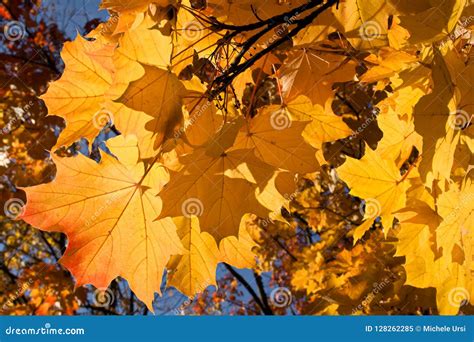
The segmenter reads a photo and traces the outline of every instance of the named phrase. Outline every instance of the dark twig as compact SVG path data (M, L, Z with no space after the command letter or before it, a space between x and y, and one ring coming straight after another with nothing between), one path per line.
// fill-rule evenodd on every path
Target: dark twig
M265 315L273 315L273 312L266 307L260 298L252 287L233 267L226 263L224 263L224 265L229 272L243 285L255 301Z
M267 32L282 22L274 23L274 22L266 24L268 26L247 40L239 54L228 69L221 75L215 79L212 85L214 89L211 92L214 96L219 93L225 90L230 83L240 74L250 67L261 58L295 36L315 19L320 14L338 2L338 0L330 0L302 19L296 20L291 24L296 26L289 33L275 41L242 63L239 62L252 45ZM294 11L289 12L284 14L283 19L278 16L274 17L273 20L288 20L288 16ZM311 2L312 7L319 5L322 1ZM252 24L261 27L263 22ZM238 27L237 25L237 30L241 28L246 26Z

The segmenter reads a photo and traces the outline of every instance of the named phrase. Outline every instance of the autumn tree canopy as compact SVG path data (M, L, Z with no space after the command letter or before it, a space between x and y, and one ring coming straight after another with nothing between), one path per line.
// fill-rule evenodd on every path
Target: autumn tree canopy
M17 183L26 196L14 198L5 206L8 218L23 221L44 232L64 232L68 244L59 261L75 278L75 288L88 284L104 289L119 276L127 281L134 294L151 310L153 300L164 288L173 287L190 298L197 298L198 313L213 313L229 296L218 292L208 299L209 286L235 291L235 285L222 285L215 273L220 263L251 297L247 308L239 313L253 313L286 313L289 306L298 314L454 314L471 311L474 303L474 180L472 152L474 147L471 32L474 4L468 0L421 1L289 0L277 1L181 0L103 0L100 7L109 12L108 20L63 45L61 52L64 70L40 97L50 117L65 127L45 158L52 167L45 177L32 184ZM252 286L236 269L253 269L256 285ZM261 275L271 271L272 285L263 284Z

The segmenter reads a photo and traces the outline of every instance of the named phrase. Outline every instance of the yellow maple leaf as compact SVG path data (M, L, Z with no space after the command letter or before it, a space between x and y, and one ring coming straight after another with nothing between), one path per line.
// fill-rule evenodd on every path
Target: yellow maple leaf
M291 51L285 64L279 69L278 74L281 82L282 94L287 103L300 95L304 95L310 99L312 103L324 106L329 98L333 97L332 85L336 82L344 82L352 80L355 74L355 68L356 64L351 60L343 56L334 53L322 52L312 48L299 48Z
M178 172L170 171L170 181L160 194L164 202L164 206L160 217L190 216L194 215L199 217L201 230L210 233L219 241L226 236L237 235L240 222L243 215L247 213L254 213L260 216L265 216L270 212L257 201L256 196L258 185L270 178L268 167L252 155L254 151L247 149L230 151L220 148L220 143L216 142L209 147L199 148L179 159L183 166Z
M466 0L448 0L444 1L432 1L428 3L432 6L426 9L421 5L419 6L414 14L400 16L400 25L409 31L410 35L410 39L409 40L411 44L428 43L441 39L448 35L454 28L459 19L466 4Z
M181 256L177 257L171 261L169 266L170 272L168 275L169 278L167 284L175 287L188 296L193 296L197 293L203 292L208 286L216 285L216 271L218 263L220 260L220 254L216 243L214 239L209 233L200 231L198 217L188 217L173 218L178 230L177 230L184 247L187 251Z
M169 272L167 285L175 287L183 293L191 297L198 293L202 292L209 286L216 285L216 271L217 267L220 262L227 262L238 268L253 267L255 264L255 256L251 249L256 245L247 231L245 216L242 221L239 231L239 237L232 236L224 238L220 243L218 248L214 238L208 232L201 232L199 225L199 219L195 216L189 217L178 217L173 219L178 229L177 230L184 247L186 251L183 255L172 258L168 266Z
M374 218L380 216L384 225L384 231L386 235L393 224L394 213L404 207L406 203L406 192L408 187L394 161L388 159L384 159L375 151L366 146L365 155L359 160L350 158L341 166L337 170L339 176L347 183L351 190L352 195L360 197L366 201L365 205L364 216L370 223L365 222L363 231L360 228L354 236L355 241L359 239L371 225Z
M114 46L101 41L91 42L79 35L74 41L65 43L61 56L64 61L66 68L61 78L50 86L47 93L42 96L48 108L49 114L61 116L65 119L67 128L58 141L58 145L68 145L76 141L80 137L92 139L110 119L103 110L104 95L112 83L113 72L110 68L112 64L112 57Z
M443 253L448 260L451 260L454 252L453 248L457 245L461 249L470 244L473 239L468 236L473 234L472 230L474 227L474 185L471 179L466 179L463 183L461 189L453 187L448 191L441 194L437 200L437 208L439 214L443 219L436 231L436 239L439 247L443 248ZM464 258L469 259L469 255Z
M366 58L366 61L376 64L376 65L368 70L359 80L363 82L375 82L395 75L399 73L410 66L410 64L417 62L417 57L405 52L394 50L390 48L384 48L379 50L379 54L376 58L373 54Z
M391 1L382 0L366 1L354 1L346 0L340 2L338 9L333 9L334 15L339 22L343 27L346 36L354 47L365 50L379 48L388 45L387 34L389 16L399 13Z
M154 148L157 149L165 139L173 136L176 126L180 124L183 120L182 107L182 100L185 94L185 88L175 75L168 71L159 68L143 65L145 73L143 77L130 83L128 87L121 97L117 101L134 110L143 112L155 118L146 124L146 129L153 132L155 137Z
M304 173L308 173L316 171L319 166L315 156L316 150L306 143L302 136L303 131L309 122L292 120L283 107L275 106L263 108L257 115L246 123L237 136L232 149L253 149L257 157L263 161L275 167L295 172ZM284 135L284 139L280 138Z

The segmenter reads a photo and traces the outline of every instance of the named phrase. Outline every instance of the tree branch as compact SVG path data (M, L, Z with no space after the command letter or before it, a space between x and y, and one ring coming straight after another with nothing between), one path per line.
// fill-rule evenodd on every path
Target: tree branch
M265 48L257 53L247 60L240 64L240 61L251 46L257 42L261 37L271 29L282 23L277 21L278 20L288 21L288 17L293 11L271 18L275 21L267 24L268 26L248 39L239 54L228 69L222 74L215 79L211 85L211 89L214 88L211 92L213 97L226 89L229 84L240 74L257 62L261 58L295 36L304 28L308 25L320 14L338 2L338 0L328 0L327 2L302 19L296 20L290 25L297 25L289 33L273 42ZM320 5L322 1L316 1L310 3L312 7ZM250 25L265 26L264 22L259 22ZM242 30L242 27L247 28L248 24L241 27L237 26L236 30Z
M260 298L250 284L236 271L233 267L226 263L223 263L227 270L244 286L260 308L262 312L266 315L273 315L273 312L266 307Z
M273 312L269 304L267 295L266 294L263 283L261 275L254 271L253 270L254 277L256 281L259 291L262 300L263 306L264 304L266 308L273 313Z

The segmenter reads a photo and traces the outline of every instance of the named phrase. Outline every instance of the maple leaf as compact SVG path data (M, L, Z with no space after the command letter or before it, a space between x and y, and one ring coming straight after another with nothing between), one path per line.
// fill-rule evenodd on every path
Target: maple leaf
M210 0L208 3L209 10L218 18L233 23L237 25L247 23L249 18L254 18L256 14L263 19L267 19L279 14L284 13L292 9L305 4L305 0L287 1L271 1L247 0L239 1L238 3L231 0Z
M145 72L144 76L138 80L131 82L126 90L123 94L117 101L123 103L128 107L135 110L144 112L155 118L146 124L147 130L154 132L155 139L154 146L156 150L166 138L172 137L175 129L183 120L182 107L182 99L185 93L185 88L175 75L168 71L159 68L143 65Z
M352 194L366 200L364 215L367 220L364 224L357 228L354 234L355 242L364 235L365 231L369 229L372 224L373 219L380 216L384 225L384 231L387 234L392 225L394 217L394 213L404 207L406 203L406 191L408 188L408 183L404 182L399 170L392 160L384 160L377 153L366 146L366 151L364 156L360 160L348 159L337 171L342 180L346 182L350 188Z
M163 69L166 69L170 64L172 49L171 38L162 34L159 30L152 28L156 24L149 16L145 16L134 23L134 25L125 31L123 35L118 39L117 46L113 56L113 64L116 70L114 77L113 84L107 93L115 99L122 95L128 86L130 82L135 81L141 78L145 75L145 70L142 65L152 66Z
M199 219L201 230L212 234L218 240L231 235L237 235L240 222L243 215L247 213L254 213L261 216L266 216L269 211L257 201L256 195L259 184L269 177L265 165L255 157L252 150L247 149L230 151L218 148L217 153L211 150L217 144L213 144L209 147L198 148L191 153L180 158L180 162L183 166L178 172L170 170L170 181L160 193L164 205L160 217L170 217L197 215Z
M49 183L26 188L28 203L22 219L31 224L44 230L64 232L68 237L69 243L61 262L75 276L78 286L89 283L99 288L108 286L113 279L119 276L125 277L136 294L146 302L150 309L155 292L160 292L163 271L170 255L183 253L183 247L176 232L176 228L171 218L154 221L161 211L162 201L156 196L155 177L161 174L160 167L156 164L146 169L142 163L137 164L138 154L136 138L120 136L114 139L121 141L120 148L111 148L116 157L104 155L99 163L81 155L71 158L52 157L57 167L57 174L55 180Z
M433 60L433 80L434 86L432 92L422 97L417 103L413 111L415 129L423 138L422 160L419 167L421 176L426 180L427 186L432 187L431 183L435 180L445 180L450 178L450 173L453 161L453 154L459 140L459 133L450 125L449 116L451 112L456 111L455 86L450 80L449 71L441 51L435 49Z
M101 8L108 9L117 12L140 12L144 11L149 4L153 2L162 6L166 6L168 4L168 0L157 0L159 1L151 0L136 0L124 2L120 0L103 0L101 4Z
M388 48L384 48L379 51L379 56L369 55L365 60L376 65L367 71L359 80L363 82L373 82L396 75L417 61L416 57L406 52L393 50Z
M101 41L91 42L79 36L74 41L65 43L61 56L66 66L66 70L59 80L51 84L46 94L41 97L45 102L50 114L58 115L65 119L67 128L58 140L58 145L68 145L83 137L91 139L98 134L101 128L107 124L108 118L101 113L105 93L112 83L113 73L110 67L112 63L113 45L107 44Z
M208 56L213 54L220 55L220 51L215 52L217 45L222 37L222 34L215 32L209 24L202 20L194 16L191 12L184 9L180 9L176 22L173 26L172 35L173 52L172 53L172 69L177 75L186 67L194 64L194 55L204 56ZM189 0L184 0L182 4L185 6L191 7Z
M456 245L462 249L466 246L466 253L472 238L468 235L472 235L472 229L474 226L474 185L470 179L467 179L463 182L461 190L454 187L448 191L443 193L438 197L437 202L438 213L443 219L436 231L436 239L439 247L443 248L443 253L447 259L451 259L454 252L453 248Z
M167 285L175 287L188 296L192 296L203 291L208 287L212 285L216 286L216 270L219 262L229 262L234 266L243 268L254 266L255 256L251 250L255 244L247 231L244 218L239 230L239 237L231 236L223 239L218 247L213 236L206 232L201 232L199 225L199 220L197 216L179 217L173 219L176 224L178 233L186 251L183 255L177 256L170 260L168 267L169 272Z
M388 23L389 16L399 13L391 1L380 0L370 1L346 1L341 2L339 8L333 11L335 17L343 27L346 36L354 47L362 49L369 49L380 48L388 45L387 37Z
M342 56L328 52L320 52L316 49L308 48L302 48L291 51L286 62L279 70L281 84L283 96L288 102L300 95L305 95L315 104L325 105L326 101L333 96L332 85L336 82L344 82L352 79L355 72L355 63L352 61Z
M238 237L230 236L222 240L219 245L219 249L221 254L221 259L222 261L239 268L253 268L256 264L256 254L252 251L257 245L250 233L252 231L258 231L258 227L253 226L253 221L249 215L244 215L241 221L239 229Z
M189 97L184 100L184 106L187 116L182 130L178 130L177 138L183 133L185 134L187 143L193 146L200 146L204 145L212 139L222 127L224 122L224 116L221 110L217 109L214 101L208 99L201 93L190 92Z
M440 218L434 210L432 206L418 199L415 198L407 202L410 206L399 211L396 215L400 222L400 229L397 235L398 241L396 255L405 257L406 261L404 267L407 274L406 284L418 287L427 287L429 282L426 279L432 276L431 268L434 262L436 251L436 247L433 238L433 233L440 221Z
M264 162L277 168L281 168L290 171L302 173L308 173L316 171L319 166L315 156L316 150L307 144L303 139L302 134L309 122L292 120L289 115L285 113L285 109L279 106L265 107L258 115L247 122L237 136L236 140L233 145L233 149L251 149L255 151L256 156ZM284 140L278 138L282 135L286 136Z
M285 113L294 120L300 120L309 122L304 131L303 135L308 142L315 148L321 148L323 143L333 141L344 138L350 135L352 131L343 120L342 117L335 115L330 108L330 101L326 102L325 106L313 105L306 96L300 96L292 101L287 103L280 107L280 112ZM277 106L270 108L276 112Z
M399 166L408 159L414 147L421 151L422 147L422 140L420 135L415 131L414 124L407 119L406 117L402 118L390 108L389 108L386 113L378 115L377 120L379 126L384 133L383 139L378 143L377 150L383 159L394 160L401 160L397 163Z
M421 6L420 5L416 14L400 16L400 25L405 28L410 32L410 41L412 44L433 42L442 38L449 34L453 29L459 19L466 4L466 0L448 0L450 1L436 2L431 2L432 7L426 9Z
M183 244L187 251L184 255L178 257L170 262L169 269L170 269L168 285L176 287L187 296L191 296L202 291L211 285L216 285L215 277L217 265L220 260L219 250L213 237L209 233L200 231L198 218L195 216L189 218L183 217L174 219L178 228L178 233Z

